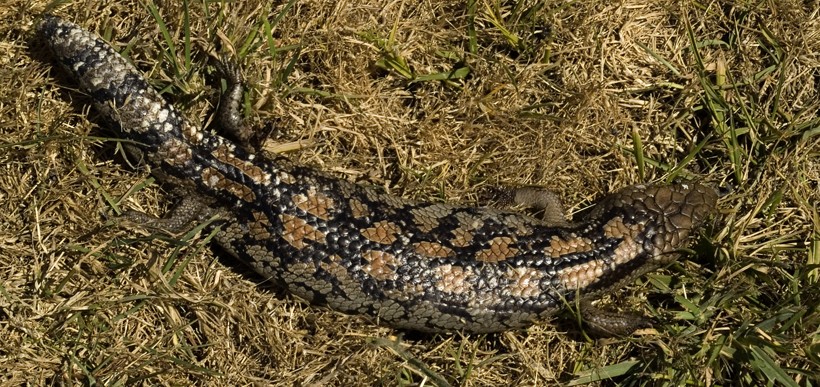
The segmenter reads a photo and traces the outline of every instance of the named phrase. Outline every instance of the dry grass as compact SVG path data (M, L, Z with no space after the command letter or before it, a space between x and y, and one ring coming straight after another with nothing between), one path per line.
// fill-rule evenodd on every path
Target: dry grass
M475 202L483 189L499 185L541 184L561 194L570 210L579 210L608 190L643 181L696 178L725 190L720 215L696 247L697 255L642 280L606 301L659 318L655 329L629 338L588 341L570 325L541 324L524 331L490 335L427 336L397 332L279 295L238 264L213 253L205 235L179 241L119 228L106 219L124 207L162 214L174 200L149 180L149 173L118 163L114 145L84 96L74 90L31 37L32 25L47 4L40 1L8 0L0 13L0 223L0 384L104 384L461 385L546 385L591 382L635 384L808 385L820 372L820 215L820 118L820 15L815 1L726 2L535 0L516 3L474 2L309 1L257 6L249 2L190 2L188 21L182 5L157 4L157 17L139 3L78 1L58 7L55 12L107 37L195 120L206 121L216 95L201 48L220 42L240 55L252 87L248 109L255 121L276 123L271 147L302 148L287 155L299 161L409 198Z

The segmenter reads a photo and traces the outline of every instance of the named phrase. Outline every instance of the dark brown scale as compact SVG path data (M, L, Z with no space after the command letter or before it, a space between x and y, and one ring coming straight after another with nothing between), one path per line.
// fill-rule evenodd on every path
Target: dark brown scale
M94 100L95 108L120 126L122 137L138 142L148 161L167 184L182 185L191 192L171 223L133 215L133 219L167 229L215 214L225 221L216 239L221 246L265 276L303 298L347 313L364 314L391 327L440 332L452 331L489 332L524 327L550 315L578 296L585 302L675 258L675 253L713 211L717 197L713 189L697 184L632 186L606 197L583 221L570 225L550 207L554 199L534 203L548 210L547 222L513 212L489 208L413 203L367 189L279 159L269 159L194 126L147 84L138 71L97 36L57 17L45 15L37 30L56 58ZM235 68L226 68L230 86L222 101L218 120L232 131L242 127L240 114L241 78ZM245 142L249 136L240 131L238 140ZM627 326L621 320L611 326Z

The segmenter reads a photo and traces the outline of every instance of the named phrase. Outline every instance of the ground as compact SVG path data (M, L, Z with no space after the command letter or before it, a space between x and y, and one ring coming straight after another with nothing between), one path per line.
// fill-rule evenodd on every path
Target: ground
M539 0L515 2L437 1L175 2L57 2L7 0L0 14L0 272L0 384L329 385L536 385L579 384L810 385L820 373L820 185L820 11L816 2L791 0L750 2ZM536 185L558 192L570 214L583 210L605 193L634 183L697 180L720 190L719 212L699 234L682 261L644 277L601 301L610 309L635 310L656 320L655 325L626 338L588 338L569 317L544 322L526 330L487 335L427 335L397 331L311 305L279 292L207 244L207 235L164 236L119 226L115 215L130 209L161 215L174 205L175 192L154 182L148 170L123 163L115 138L73 83L55 67L32 32L39 15L47 10L104 36L196 123L210 120L219 87L204 51L218 49L237 57L250 84L245 111L253 123L274 127L265 148L340 177L412 199L482 204L482 193L496 186Z

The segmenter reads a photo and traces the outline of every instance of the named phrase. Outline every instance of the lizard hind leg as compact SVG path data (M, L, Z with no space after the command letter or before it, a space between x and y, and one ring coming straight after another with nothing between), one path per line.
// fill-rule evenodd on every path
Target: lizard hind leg
M260 128L255 128L245 122L242 110L246 83L238 63L226 55L216 56L212 54L212 61L219 77L225 80L225 88L221 95L215 118L220 132L235 140L239 146L251 153L261 153L265 141L273 131L273 125L268 123Z
M215 119L220 133L234 140L239 147L251 154L261 154L274 159L277 155L264 148L266 140L278 133L274 123L266 121L261 125L251 125L246 122L242 111L246 82L242 74L240 65L233 59L227 55L211 55L211 59L217 71L217 76L225 80L225 88L221 95L218 107L215 113Z
M179 235L189 230L194 223L204 221L218 213L215 210L209 207L201 200L194 195L181 195L181 199L164 218L159 218L139 211L129 210L124 213L118 219L135 226L148 229L161 231L170 235Z
M226 56L221 56L213 61L218 75L224 79L226 83L225 89L221 95L218 107L216 113L216 120L218 125L221 130L239 142L242 147L256 149L252 142L256 139L253 132L246 124L241 109L243 101L244 87L244 80L239 67L235 62Z

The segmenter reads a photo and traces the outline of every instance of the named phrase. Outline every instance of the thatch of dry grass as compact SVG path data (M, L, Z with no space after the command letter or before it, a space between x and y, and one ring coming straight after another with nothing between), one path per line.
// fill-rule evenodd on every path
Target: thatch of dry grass
M145 72L152 83L196 121L207 121L217 94L203 49L218 45L240 57L251 85L246 112L255 121L276 126L268 148L341 177L413 199L479 202L479 192L498 185L540 185L558 192L573 213L608 191L639 182L693 178L723 189L720 214L702 235L689 259L646 277L602 301L614 308L635 309L658 320L654 328L624 339L588 340L571 324L544 323L526 330L492 335L413 335L305 304L271 289L241 266L210 249L206 234L174 238L118 227L111 217L126 208L162 215L175 198L153 182L147 170L127 166L115 152L117 144L81 93L51 63L31 33L45 1L8 0L0 10L0 290L0 384L329 385L542 385L595 383L735 385L806 385L820 373L820 215L820 117L820 17L816 1L731 2L562 0L431 2L388 1L222 2L66 2L52 11L104 36Z

